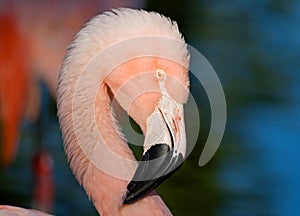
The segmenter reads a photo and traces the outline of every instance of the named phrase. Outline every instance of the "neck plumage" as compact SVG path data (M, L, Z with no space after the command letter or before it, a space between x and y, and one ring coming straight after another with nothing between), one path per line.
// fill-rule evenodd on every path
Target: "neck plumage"
M123 198L126 192L126 188L129 180L117 178L112 175L119 172L121 176L126 176L133 175L136 166L129 166L121 160L115 160L101 151L108 146L110 150L124 159L135 160L133 155L127 144L118 131L113 115L111 107L111 100L108 93L108 86L103 83L99 89L95 103L95 115L97 127L100 132L100 137L106 142L100 142L94 139L95 143L89 143L89 157L87 157L87 153L82 151L82 149L77 142L70 143L66 146L66 150L72 168L77 178L82 185L93 202L96 208L101 215L172 215L160 197L154 192L146 197L130 205L123 205ZM88 133L87 128L82 127L82 131L77 133ZM111 169L112 173L108 173Z

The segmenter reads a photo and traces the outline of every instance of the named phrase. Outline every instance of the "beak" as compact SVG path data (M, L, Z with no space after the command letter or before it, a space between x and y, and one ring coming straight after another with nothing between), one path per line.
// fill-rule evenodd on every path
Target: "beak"
M186 155L186 138L184 120L183 105L179 104L168 95L166 93L159 102L154 111L146 120L147 128L144 144L144 152L140 163L132 179L128 185L124 204L130 204L140 199L145 196L157 187L174 173L176 172L183 162Z

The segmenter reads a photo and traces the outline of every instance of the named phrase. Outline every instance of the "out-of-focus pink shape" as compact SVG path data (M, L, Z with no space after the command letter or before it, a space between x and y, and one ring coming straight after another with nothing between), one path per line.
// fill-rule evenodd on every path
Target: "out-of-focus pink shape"
M0 137L1 141L0 164L5 167L8 166L15 156L17 148L17 145L19 125L23 115L25 106L28 89L28 84L29 64L27 52L28 48L26 45L24 35L19 31L15 17L8 13L4 14L0 14L0 120L2 132Z
M50 216L50 215L36 210L30 209L25 209L17 207L12 206L8 206L0 205L0 215L5 216Z

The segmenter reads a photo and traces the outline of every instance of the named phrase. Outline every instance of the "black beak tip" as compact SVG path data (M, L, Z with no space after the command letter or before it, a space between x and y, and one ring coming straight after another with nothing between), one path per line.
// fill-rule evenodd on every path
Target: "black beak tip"
M133 178L129 183L127 187L127 191L123 203L126 204L130 204L142 198L148 194L175 172L180 166L181 162L183 162L183 157L177 158L179 157L173 158L172 155L172 151L170 151L169 146L165 144L156 144L149 149L144 155L142 159L143 163L138 167ZM154 159L159 159L154 163L149 162ZM146 177L148 179L142 179Z
M134 202L134 199L131 198L133 198L131 192L128 190L127 190L124 201L123 200L123 204L130 204Z

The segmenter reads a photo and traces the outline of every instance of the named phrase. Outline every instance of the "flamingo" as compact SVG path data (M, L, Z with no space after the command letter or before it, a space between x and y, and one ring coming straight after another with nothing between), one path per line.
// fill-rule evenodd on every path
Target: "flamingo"
M154 189L174 173L180 166L186 156L186 142L183 104L187 101L189 90L189 80L188 76L189 56L186 44L175 22L155 12L125 8L117 8L103 13L95 17L79 31L70 45L58 79L57 96L58 115L66 153L71 168L76 178L84 188L100 215L173 215L164 202ZM144 150L141 162L138 163L128 145L115 117L113 105L116 101L136 122L140 127L145 137L144 142Z

